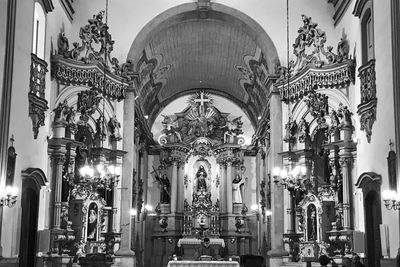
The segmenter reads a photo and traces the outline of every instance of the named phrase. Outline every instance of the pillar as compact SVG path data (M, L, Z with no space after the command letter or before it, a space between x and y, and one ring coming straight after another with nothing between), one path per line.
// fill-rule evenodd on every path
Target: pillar
M120 219L121 234L120 247L116 254L119 258L115 260L118 260L120 265L125 266L135 266L135 255L130 246L131 244L131 236L132 232L131 225L132 222L130 212L132 205L133 169L135 165L134 137L135 99L134 90L131 85L129 89L126 92L126 97L124 101L123 128L123 149L127 152L124 156L121 181L121 198Z
M289 191L288 206L287 210L288 218L288 227L287 232L290 233L294 233L295 231L295 219L294 200L294 193L293 191Z
M2 84L2 93L0 107L1 107L0 120L0 190L4 190L6 182L6 173L8 152L9 132L10 115L11 105L11 97L12 89L14 54L15 28L17 0L8 0L7 9L7 18L5 47L4 60L2 71L4 70ZM2 255L2 241L1 234L3 227L2 225L3 221L3 207L0 207L0 259ZM9 245L8 240L6 245Z
M283 246L284 220L284 206L283 187L271 182L271 209L272 213L271 220L271 251L267 252L270 257L270 266L275 266L280 264L282 256L288 255ZM282 158L279 154L282 150L282 105L280 99L279 91L274 87L270 97L270 134L271 138L269 155L270 153L270 165L272 170L275 166L282 167Z
M176 161L175 160L172 164L172 172L171 193L171 197L170 195L171 201L171 213L176 213L177 209L177 201L178 195L177 197L178 189L178 162Z
M347 230L351 229L350 205L350 189L349 187L351 166L352 158L342 158L340 164L341 162L342 174L342 180L343 178L342 184L343 206L343 230Z
M226 195L226 206L227 210L226 210L228 214L232 214L233 210L232 195L232 162L228 162L227 164L226 173L226 189L225 187Z
M57 154L51 156L53 167L52 186L54 208L53 209L53 215L52 228L55 229L61 229L61 201L62 183L62 179L63 163L64 165L66 159L65 155L61 154L57 155Z
M184 162L179 162L177 167L178 171L177 178L178 189L177 192L178 192L177 197L177 212L182 213L183 211L184 193Z
M220 186L219 184L220 190L220 211L222 214L227 212L226 203L226 183L226 165L223 163L219 163L220 173Z

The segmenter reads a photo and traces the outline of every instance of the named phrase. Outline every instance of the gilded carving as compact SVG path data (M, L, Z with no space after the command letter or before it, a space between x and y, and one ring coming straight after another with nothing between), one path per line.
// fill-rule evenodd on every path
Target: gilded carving
M357 108L357 112L360 118L361 131L365 131L368 143L371 141L372 132L372 128L374 123L376 119L376 110L377 104L376 91L376 87L375 64L375 60L370 60L367 64L359 68L360 85L361 101Z

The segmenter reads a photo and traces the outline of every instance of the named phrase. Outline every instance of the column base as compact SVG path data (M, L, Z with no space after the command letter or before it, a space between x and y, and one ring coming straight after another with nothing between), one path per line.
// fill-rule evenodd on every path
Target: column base
M73 256L63 255L59 256L58 254L57 256L53 256L45 257L43 259L44 266L49 267L68 267L72 265L73 261Z
M110 255L106 255L101 253L95 253L91 254L87 254L86 256L79 259L79 265L83 267L110 267L113 263L113 259Z
M274 249L267 252L269 266L282 266L282 264L284 261L284 257L290 256L289 255L289 253L285 250L282 248L276 248L278 249Z
M136 258L132 250L133 255L116 256L114 257L114 261L112 265L110 266L121 267L136 267Z

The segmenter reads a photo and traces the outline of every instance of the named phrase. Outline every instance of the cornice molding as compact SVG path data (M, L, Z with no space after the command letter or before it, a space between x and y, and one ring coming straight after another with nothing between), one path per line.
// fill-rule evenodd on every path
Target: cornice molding
M41 0L45 11L47 13L52 12L54 10L54 6L52 0Z
M66 59L58 55L54 55L51 60L52 64L52 75L59 83L70 85L78 85L89 86L94 90L113 99L120 101L125 98L126 92L129 85L125 79L104 69L103 64L100 62L88 64L71 59Z
M282 102L295 102L301 99L310 92L311 92L320 88L342 88L347 86L351 83L354 83L355 77L355 63L352 59L348 61L319 68L315 67L308 67L304 69L299 73L287 81L282 81L276 85L280 93Z
M355 16L359 18L361 18L361 14L363 13L364 8L366 4L369 0L357 0L355 4L354 9L352 13Z

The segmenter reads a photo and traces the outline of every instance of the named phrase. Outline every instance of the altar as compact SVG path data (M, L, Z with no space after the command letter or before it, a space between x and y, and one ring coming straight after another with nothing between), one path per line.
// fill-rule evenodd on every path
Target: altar
M168 263L168 267L239 267L239 263L235 261L169 261Z
M177 246L183 250L182 258L186 260L190 260L194 259L194 256L196 251L200 246L201 248L201 242L203 242L199 239L193 238L182 238L177 242ZM221 254L221 248L225 248L225 243L223 239L217 238L210 238L210 245L219 256L223 256Z

